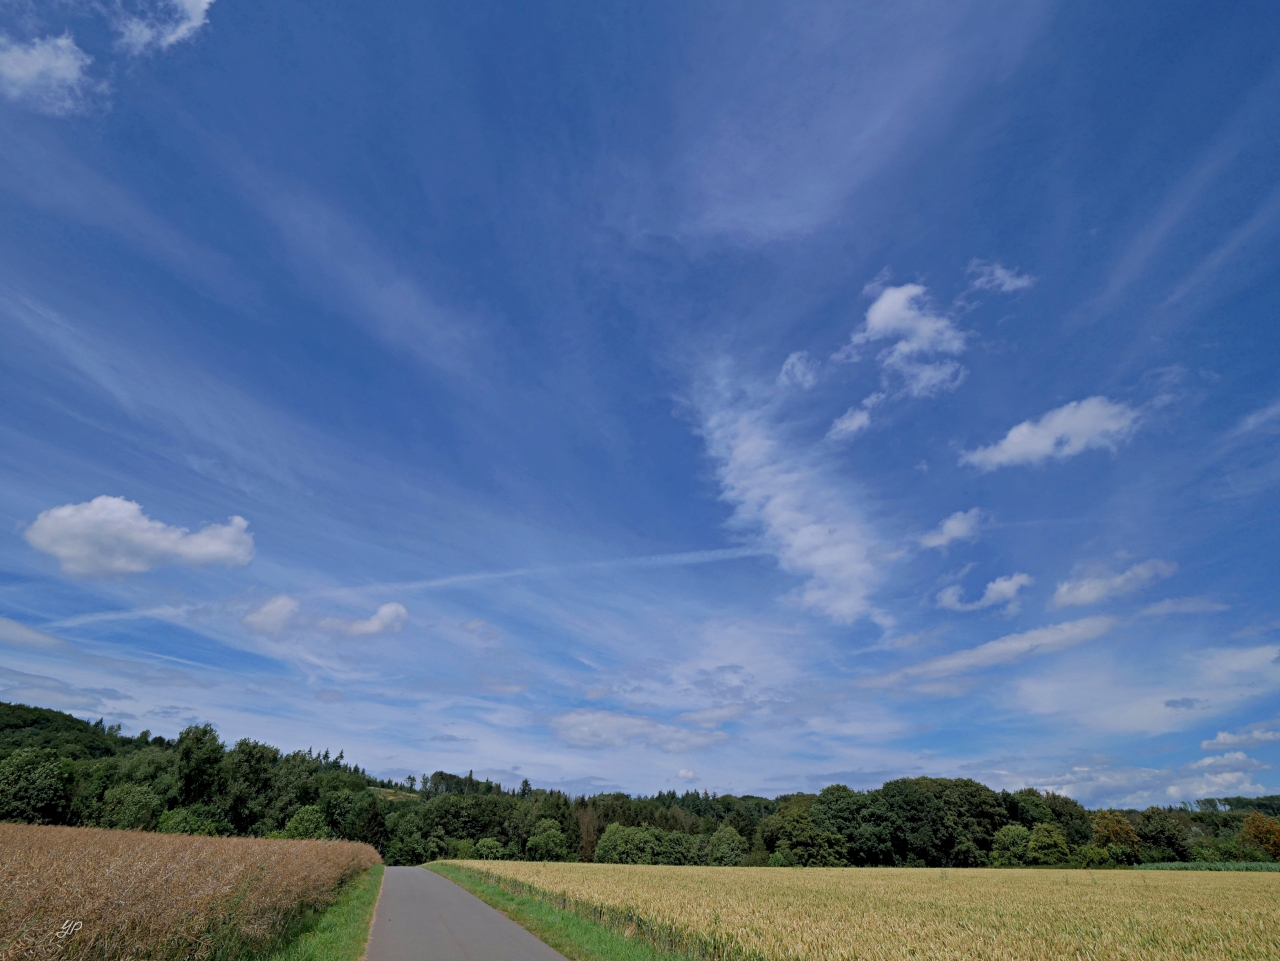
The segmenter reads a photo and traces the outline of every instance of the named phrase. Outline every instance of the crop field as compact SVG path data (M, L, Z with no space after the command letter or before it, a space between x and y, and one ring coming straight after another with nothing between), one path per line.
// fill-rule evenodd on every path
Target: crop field
M1270 873L878 868L852 869L715 868L516 862L453 862L516 893L531 894L658 946L712 961L959 959L1168 961L1174 959L1280 959L1280 876Z
M0 961L53 958L77 961L111 961L128 958L189 959L230 958L247 950L270 946L304 913L328 905L344 881L381 860L369 845L338 841L302 841L204 837L82 828L0 823Z

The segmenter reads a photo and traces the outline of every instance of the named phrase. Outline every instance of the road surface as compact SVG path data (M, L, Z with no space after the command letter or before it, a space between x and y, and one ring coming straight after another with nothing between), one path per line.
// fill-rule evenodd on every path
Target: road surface
M385 872L366 955L367 961L565 961L564 957L502 914L445 878L419 867L388 867Z

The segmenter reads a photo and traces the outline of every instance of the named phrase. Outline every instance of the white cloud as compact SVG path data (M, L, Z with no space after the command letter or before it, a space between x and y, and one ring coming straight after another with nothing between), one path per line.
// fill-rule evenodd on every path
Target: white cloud
M806 390L812 388L817 382L818 365L810 359L806 351L798 351L789 355L783 364L777 379L777 385L782 388L799 387Z
M1280 742L1280 730L1274 730L1259 726L1240 734L1235 734L1223 731L1218 732L1215 738L1202 741L1200 746L1202 750L1210 750L1215 748L1234 747L1248 747Z
M32 649L39 651L60 651L69 646L61 639L4 617L0 617L0 644L4 644Z
M399 632L407 620L409 614L404 606L394 601L380 606L371 618L364 620L350 620L332 617L322 619L317 625L318 630L333 633L342 633L352 636L368 636L391 632Z
M1050 459L1062 460L1091 449L1104 448L1114 451L1118 445L1128 439L1137 427L1140 412L1124 404L1113 402L1104 397L1097 396L1073 402L1048 412L1036 421L1025 421L1013 427L998 444L963 453L959 463L972 465L985 472L1008 466L1040 464Z
M735 703L683 713L676 718L685 723L692 724L699 727L710 728L725 722L739 719L749 710L745 704Z
M1230 609L1228 605L1218 602L1206 597L1185 597L1168 599L1154 603L1144 608L1139 614L1147 616L1177 615L1224 612Z
M976 507L966 511L953 513L942 522L937 529L921 536L918 541L923 548L943 548L956 541L961 540L971 541L977 538L982 515L981 509Z
M1237 436L1254 431L1280 418L1280 400L1253 412L1241 419L1238 425L1232 430L1228 436Z
M1177 657L1145 658L1140 669L1128 668L1115 670L1100 658L1090 658L1017 682L1016 703L1023 709L1036 715L1057 715L1086 729L1108 733L1167 733L1203 723L1203 718L1239 708L1244 702L1280 691L1280 648L1269 645L1254 648L1204 648ZM1217 748L1243 746L1219 741L1210 745Z
M679 779L692 782L697 779L696 773L691 769L683 768L678 771L676 775Z
M1105 577L1096 577L1065 581L1058 584L1051 602L1052 607L1080 606L1098 603L1119 596L1138 591L1173 575L1177 569L1177 564L1157 559L1153 559L1133 566L1121 574ZM1176 613L1171 611L1155 611L1155 613Z
M44 37L20 44L0 35L0 90L7 99L43 113L59 116L77 112L84 108L86 96L97 87L84 72L93 59L78 47L69 33L59 37Z
M1252 772L1264 768L1248 756L1225 755L1206 765L1195 763L1172 769L1113 767L1102 764L1075 764L1067 771L1035 779L1039 787L1075 798L1086 804L1141 808L1151 805L1168 805L1179 801L1210 797L1263 795L1267 789L1253 781Z
M842 623L849 623L871 612L868 596L879 576L870 553L875 540L852 503L847 489L809 455L790 451L760 411L718 401L704 409L702 432L710 454L716 461L724 498L735 505L734 525L757 530L784 570L808 578L800 592L800 602Z
M887 375L891 372L902 376L905 392L914 397L926 397L959 386L968 371L953 360L927 362L921 359L924 355L935 354L957 355L964 351L966 334L955 327L949 318L931 311L926 304L926 289L917 283L883 289L867 311L863 327L852 334L850 342L832 357L838 361L858 360L862 347L873 342L891 340L895 342L880 352L876 358Z
M31 547L56 557L67 575L90 577L109 577L140 573L171 562L193 565L216 563L230 567L247 565L254 557L253 535L247 532L248 521L233 515L225 525L210 524L195 533L147 517L138 503L119 497L101 495L86 503L65 505L42 512L23 534Z
M300 605L296 599L282 594L271 598L252 610L243 617L242 622L251 630L257 633L272 635L278 634L286 628L297 614Z
M1260 761L1249 757L1242 751L1235 751L1206 757L1192 763L1188 767L1195 770L1239 771L1250 770L1269 770L1270 766Z
M1116 625L1116 619L1109 617L1097 616L1009 635L981 645L931 659L895 672L881 679L881 683L917 680L929 680L958 675L1015 661L1031 653L1049 653L1066 649L1097 638L1109 632Z
M120 44L127 52L137 55L153 49L166 49L190 37L207 22L207 13L215 0L154 0L140 15L124 15L116 21L115 26L120 34Z
M641 716L588 709L578 709L552 719L551 726L556 735L573 747L585 748L624 747L634 741L639 741L651 747L668 752L677 752L702 748L727 739L729 735L718 731L692 731L660 723Z
M968 266L968 273L976 275L971 284L972 289L994 290L1003 293L1012 293L1032 287L1037 278L1019 272L1015 269L1006 268L997 262L989 262L973 259Z
M828 438L837 439L848 437L870 426L871 416L866 409L850 408L847 412L834 420L827 434Z
M988 584L981 598L974 602L966 603L962 601L962 590L957 584L947 587L937 595L937 606L946 609L961 612L973 611L1007 603L1006 612L1015 614L1019 604L1017 596L1021 589L1033 583L1033 577L1024 573L1015 574L997 578Z

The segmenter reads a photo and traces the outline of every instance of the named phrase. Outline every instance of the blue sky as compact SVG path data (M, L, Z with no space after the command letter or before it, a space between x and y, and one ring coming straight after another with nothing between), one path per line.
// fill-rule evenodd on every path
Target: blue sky
M1062 790L1091 804L1141 804L1280 790L1280 555L1280 377L1276 374L1280 296L1280 15L1271 4L1001 2L357 5L229 0L3 0L0 30L0 696L171 735L193 720L291 748L328 747L390 776L444 769L570 789L787 791L924 773Z

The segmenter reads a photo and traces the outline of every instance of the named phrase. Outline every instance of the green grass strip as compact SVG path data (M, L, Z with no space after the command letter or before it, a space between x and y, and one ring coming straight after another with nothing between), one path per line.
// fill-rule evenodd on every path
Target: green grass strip
M1280 862L1161 862L1137 865L1135 870L1194 871L1253 872L1280 872Z
M384 871L383 865L375 865L359 877L347 883L334 903L320 914L313 926L262 961L359 961L364 955Z
M512 893L501 887L481 881L473 874L452 865L434 862L428 868L462 887L520 925L571 961L691 961L687 955L663 952L640 940L634 940L578 915L551 905L542 900Z

